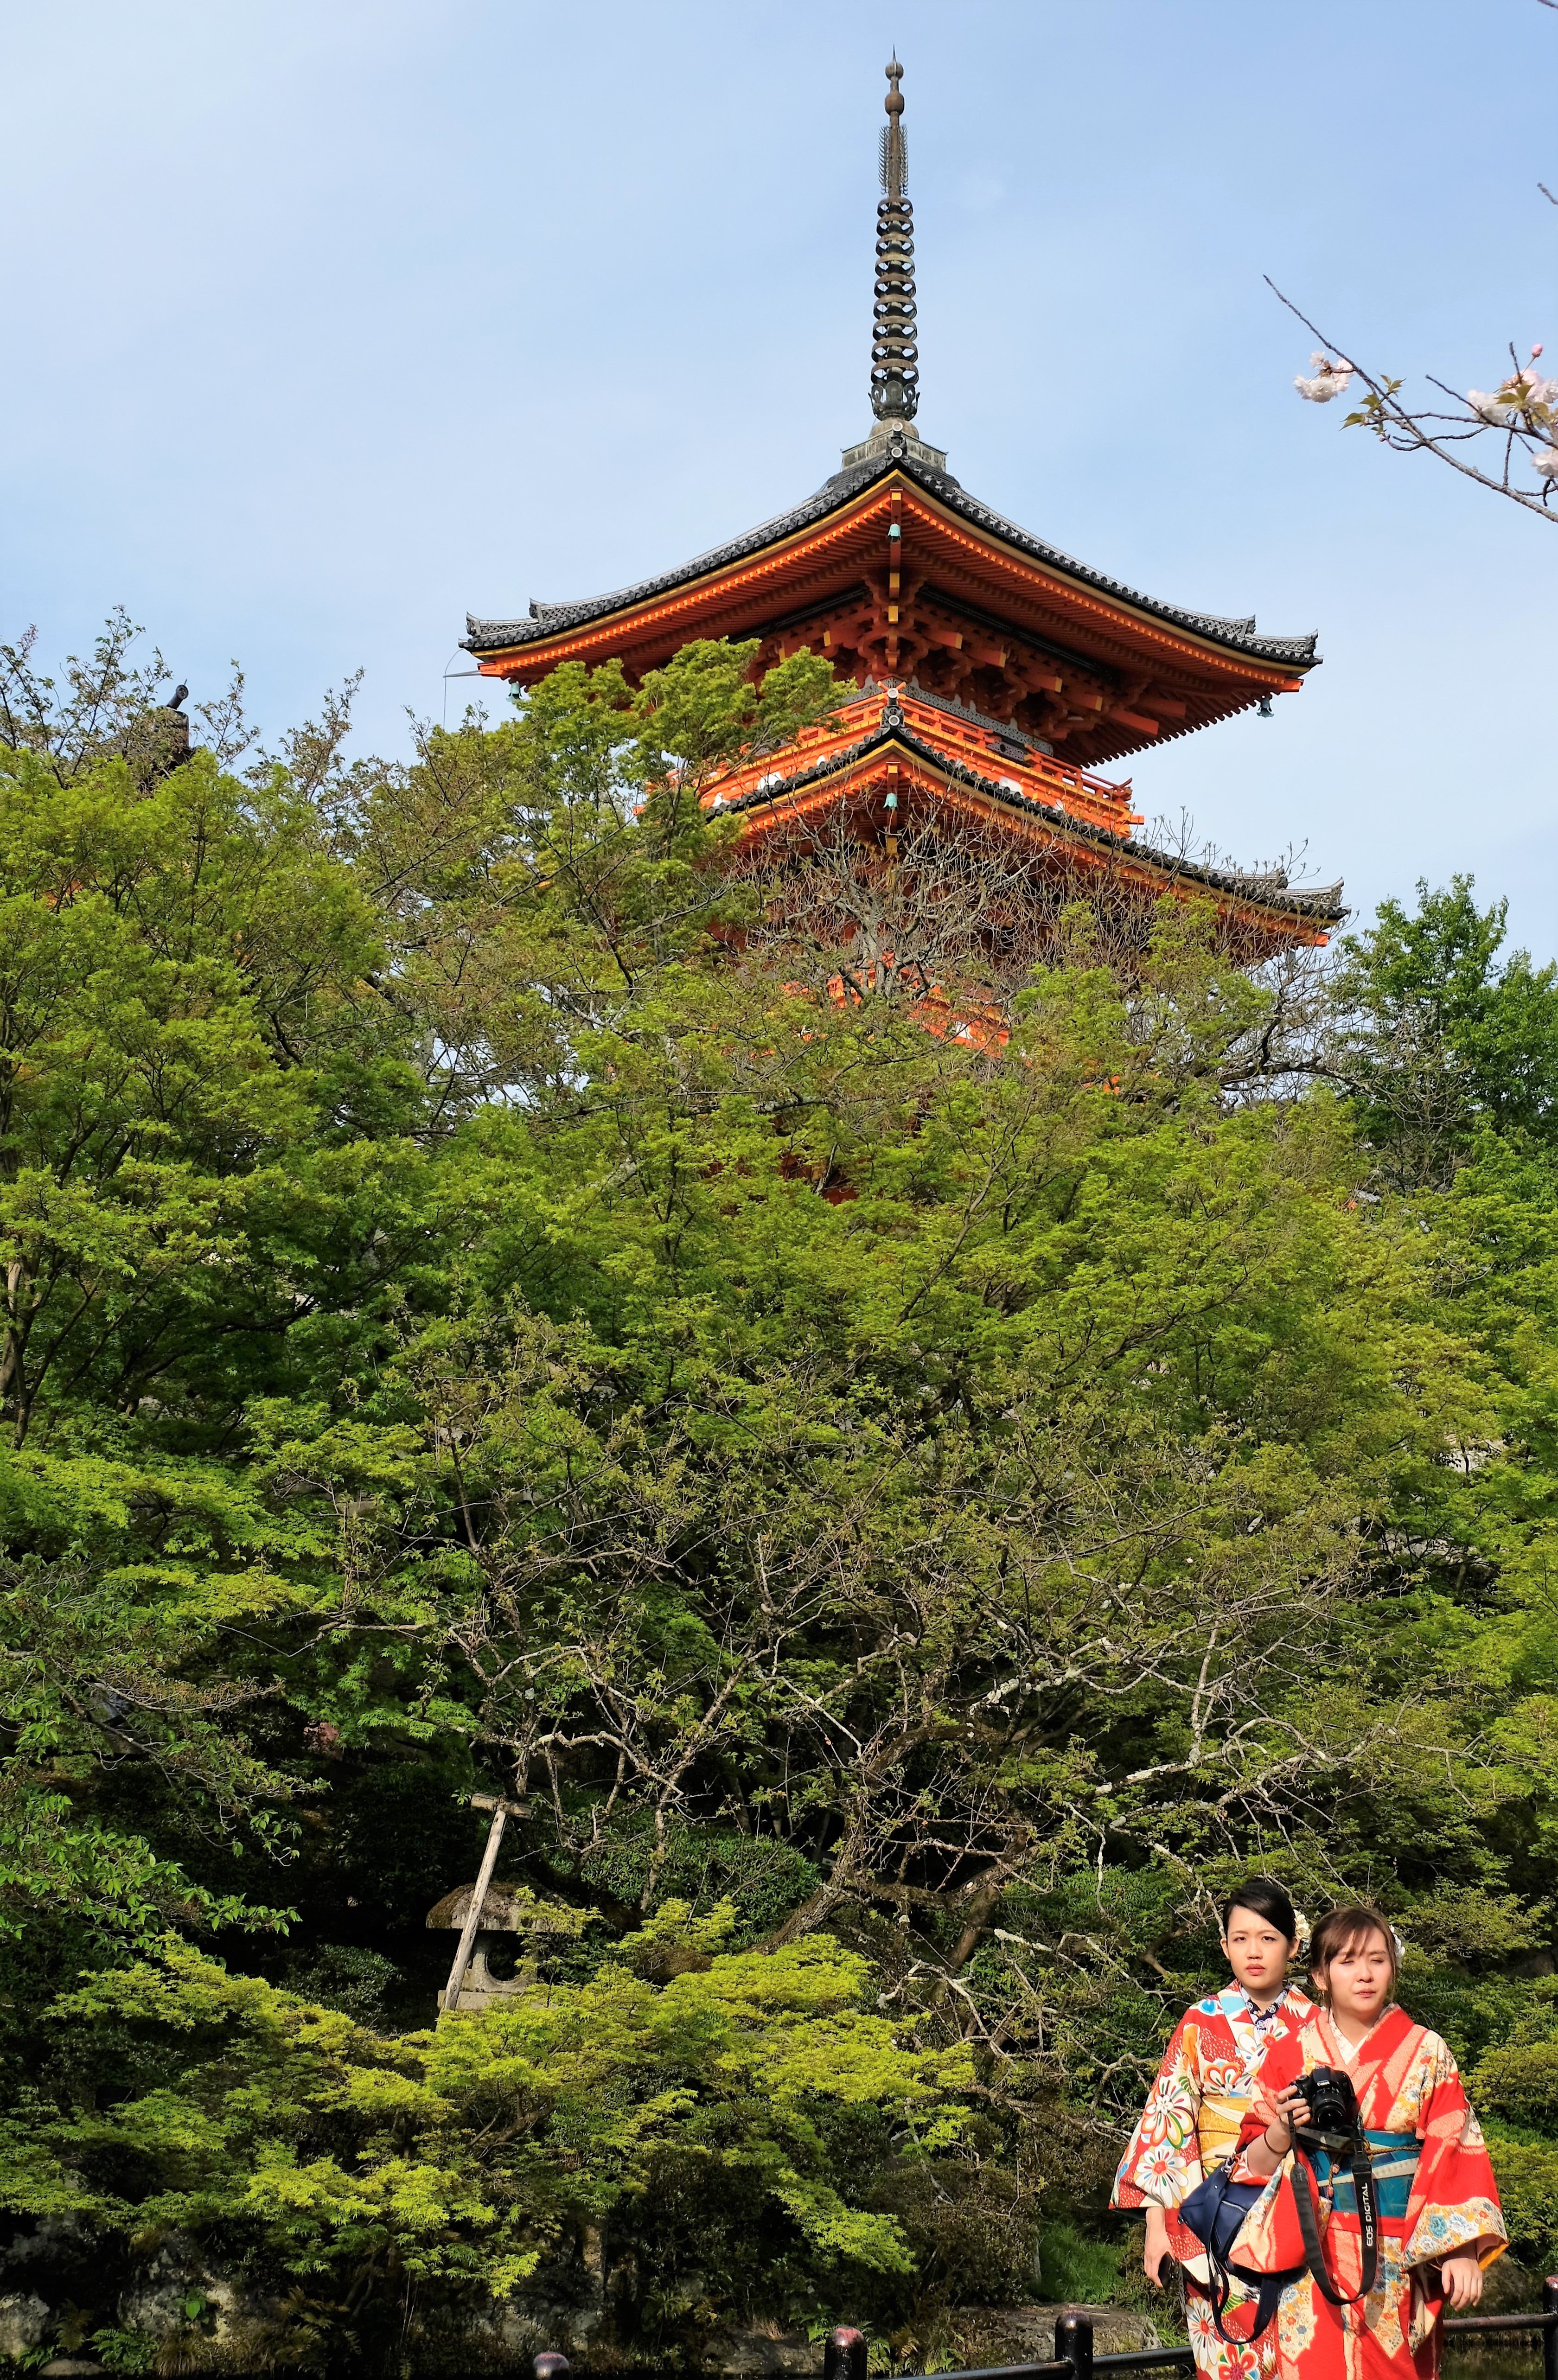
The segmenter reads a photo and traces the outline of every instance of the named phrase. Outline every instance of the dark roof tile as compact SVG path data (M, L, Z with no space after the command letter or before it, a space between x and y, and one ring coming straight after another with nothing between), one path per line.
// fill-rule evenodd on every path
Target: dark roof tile
M1253 659L1304 670L1316 663L1316 636L1260 637L1253 617L1235 619L1186 610L1156 601L1051 547L967 493L954 478L907 454L864 462L835 474L801 504L666 573L599 597L563 603L530 602L529 617L512 620L481 619L469 614L465 649L479 653L511 649L649 601L711 572L739 562L816 522L878 478L896 469L915 480L970 524L983 528L1016 550L1089 587Z
M1070 838L1089 842L1126 857L1136 857L1177 878L1206 885L1208 890L1247 899L1272 910L1303 916L1322 923L1336 923L1350 914L1341 899L1343 881L1321 887L1289 886L1284 870L1250 871L1219 868L1160 850L1133 837L1124 838L1075 816L1058 805L1038 801L1009 781L989 777L921 739L908 727L895 703L887 704L882 725L851 746L827 755L806 769L774 781L773 777L728 806L732 814L756 808L822 781L893 742L948 776L1012 808L1046 819Z

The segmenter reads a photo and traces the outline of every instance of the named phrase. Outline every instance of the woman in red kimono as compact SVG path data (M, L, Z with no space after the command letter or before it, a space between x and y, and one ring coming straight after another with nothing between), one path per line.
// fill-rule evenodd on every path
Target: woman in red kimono
M1432 2380L1439 2367L1442 2312L1477 2304L1484 2270L1507 2244L1496 2186L1483 2139L1447 2045L1391 2002L1399 1963L1395 1937L1377 1912L1357 1905L1333 1912L1316 1929L1310 1954L1314 1982L1322 2003L1296 2034L1272 2046L1260 2070L1257 2099L1243 2122L1235 2178L1269 2183L1240 2232L1232 2261L1261 2272L1305 2268L1284 2289L1273 2325L1281 2380ZM1350 2075L1371 2151L1380 2216L1378 2278L1365 2300L1339 2308L1331 2304L1308 2272L1293 2188L1319 2189L1319 2225L1333 2286L1356 2291L1362 2271L1358 2215L1350 2174L1333 2175L1322 2151L1296 2157L1292 2141L1309 2113L1294 2083L1321 2065Z
M1112 2202L1116 2208L1146 2208L1145 2272L1160 2287L1164 2264L1175 2259L1183 2269L1189 2339L1203 2380L1271 2380L1275 2371L1274 2333L1251 2343L1253 2304L1235 2300L1223 2320L1231 2339L1223 2340L1214 2323L1202 2244L1178 2222L1176 2209L1207 2173L1234 2155L1263 2058L1271 2045L1292 2038L1313 2010L1308 1998L1285 1981L1297 1942L1298 1923L1288 1895L1269 1878L1251 1878L1229 1897L1223 1911L1223 1949L1235 1979L1230 1986L1190 2008L1176 2028L1117 2174Z

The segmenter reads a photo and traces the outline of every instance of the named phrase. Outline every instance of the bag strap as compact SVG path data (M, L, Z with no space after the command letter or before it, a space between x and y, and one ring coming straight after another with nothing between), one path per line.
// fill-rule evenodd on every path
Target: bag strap
M1216 2217L1209 2225L1205 2248L1208 2268L1208 2282L1213 2322L1218 2334L1225 2344L1238 2344L1224 2327L1223 2317L1231 2292L1228 2271L1216 2244ZM1232 2156L1207 2177L1218 2185L1219 2210L1229 2183L1233 2161Z
M1379 2216L1370 2151L1367 2140L1361 2137L1335 2159L1335 2170L1350 2175L1358 2209L1361 2255L1359 2289L1350 2294L1337 2289L1329 2276L1310 2189L1309 2169L1301 2172L1298 2155L1288 2170L1309 2274L1329 2302L1339 2308L1359 2302L1373 2290L1378 2272ZM1251 2342L1235 2338L1225 2329L1223 2318L1231 2293L1231 2274L1213 2240L1208 2241L1209 2289L1215 2329L1225 2344L1242 2346ZM1280 2295L1292 2274L1260 2275L1251 2338L1259 2338L1274 2318ZM1307 2162L1314 2152L1294 2133L1295 2147ZM1224 2192L1230 2179L1231 2158L1221 2173Z
M1242 2349L1260 2338L1274 2319L1281 2293L1289 2276L1283 2274L1259 2276L1255 2319L1249 2340L1227 2332L1223 2320L1232 2292L1232 2274L1216 2243L1215 2223L1210 2228L1206 2248L1209 2278L1208 2285L1213 2323L1220 2338L1227 2345ZM1220 2183L1220 2204L1230 2183L1234 2159L1231 2155L1213 2173Z
M1251 2346L1271 2325L1276 2314L1280 2297L1289 2277L1285 2274L1260 2275L1255 2307L1255 2317L1248 2339L1239 2338L1226 2331L1223 2321L1231 2292L1231 2276L1227 2266L1214 2249L1208 2252L1209 2287L1213 2322L1220 2338L1227 2345L1241 2348Z
M1313 2149L1293 2133L1296 2155L1288 2172L1310 2277L1330 2303L1338 2307L1357 2303L1374 2289L1378 2270L1379 2217L1370 2152L1366 2139L1358 2138L1335 2161L1335 2171L1347 2173L1352 2179L1358 2211L1361 2256L1359 2289L1351 2294L1336 2289L1328 2274L1310 2188Z

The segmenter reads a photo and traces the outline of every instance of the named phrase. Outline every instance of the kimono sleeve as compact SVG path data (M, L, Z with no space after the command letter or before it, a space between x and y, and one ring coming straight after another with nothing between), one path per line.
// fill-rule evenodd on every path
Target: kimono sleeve
M1141 2115L1117 2170L1111 2203L1114 2207L1128 2209L1152 2204L1172 2211L1201 2179L1197 2126L1201 2096L1197 2051L1198 2034L1193 2010L1175 2028Z
M1291 2150L1270 2177L1251 2171L1244 2162L1245 2152L1258 2141L1265 2128L1255 2103L1272 2097L1297 2079L1304 2070L1304 2050L1298 2036L1274 2043L1264 2058L1255 2078L1251 2106L1244 2118L1233 2163L1234 2180L1264 2184L1262 2193L1239 2232L1236 2252L1239 2263L1259 2273L1284 2273L1303 2265L1306 2253L1293 2190L1281 2187L1297 2161ZM1307 2177L1295 2175L1294 2187L1308 2187Z
M1269 2100L1299 2078L1304 2069L1304 2053L1299 2036L1295 2034L1274 2042L1262 2059L1254 2078L1251 2101L1241 2124L1235 2155L1242 2159L1243 2153L1259 2139L1267 2126L1256 2110L1260 2102Z
M1507 2237L1491 2160L1478 2119L1470 2107L1454 2057L1445 2044L1435 2039L1427 2093L1420 2106L1418 2127L1422 2146L1408 2208L1408 2228L1403 2261L1408 2265L1437 2264L1455 2254L1475 2253L1485 2268L1505 2251Z

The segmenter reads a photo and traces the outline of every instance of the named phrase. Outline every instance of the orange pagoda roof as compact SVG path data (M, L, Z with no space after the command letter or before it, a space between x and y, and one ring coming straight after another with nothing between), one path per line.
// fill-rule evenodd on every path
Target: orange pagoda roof
M483 673L529 686L560 662L618 659L635 680L695 638L761 638L760 667L802 649L828 656L842 675L913 678L1027 729L1084 765L1097 765L1251 709L1276 693L1296 691L1317 661L1314 637L1260 637L1254 621L1192 613L1147 597L1058 552L968 494L922 443L901 430L880 439L794 510L659 577L612 594L570 603L533 603L524 620L469 619L467 643Z
M1063 553L968 493L912 427L918 401L911 209L905 189L900 67L893 61L883 137L871 395L876 425L818 491L789 511L660 576L592 599L531 603L522 618L469 618L466 642L481 674L528 687L563 662L618 662L634 683L694 638L757 639L759 674L801 650L820 655L859 691L825 736L765 760L718 794L750 818L749 839L778 803L793 823L797 791L825 806L847 795L862 833L885 835L889 756L913 765L918 798L970 799L1011 835L1102 850L1141 887L1197 886L1237 908L1248 949L1325 939L1321 928L1344 915L1339 886L1290 890L1282 877L1194 866L1134 842L1130 788L1091 776L1096 768L1296 692L1318 660L1315 636L1260 636L1253 619L1210 614L1157 600Z

